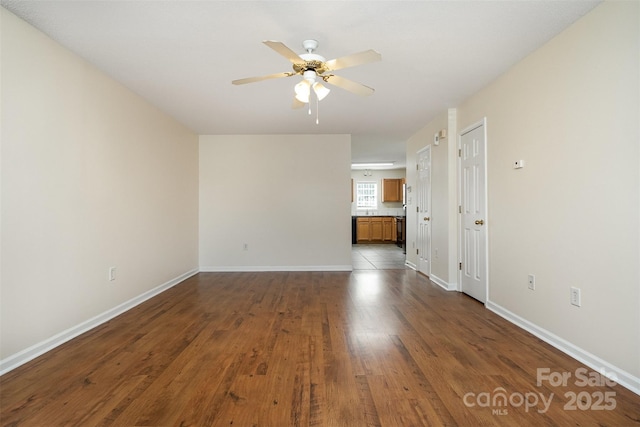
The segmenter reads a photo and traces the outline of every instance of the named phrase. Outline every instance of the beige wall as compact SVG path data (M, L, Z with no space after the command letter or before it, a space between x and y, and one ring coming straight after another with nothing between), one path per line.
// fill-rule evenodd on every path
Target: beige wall
M460 106L459 117L462 128L486 116L487 126L489 217L489 297L491 301L637 377L640 373L639 187L639 55L638 2L603 4L545 46L524 60L489 87ZM582 289L582 308L569 305L569 289L572 285ZM527 290L527 274L536 274L536 291ZM525 169L513 170L512 161L525 160Z
M486 117L488 160L489 307L543 335L569 353L605 370L614 367L627 386L640 390L640 132L639 2L605 2L540 49L523 60L486 88L457 107L458 131ZM415 163L415 149L445 123L445 112L408 141L408 164ZM581 308L569 304L569 289L572 285L582 290ZM450 203L437 182L434 178L434 203ZM527 289L527 274L536 275L536 291ZM434 246L442 231L435 223L436 215L434 211ZM512 162L521 159L525 161L524 169L513 170ZM433 148L434 158L441 147Z
M205 271L228 270L347 270L351 268L350 175L350 135L244 135L224 136L202 135L200 140L200 268Z
M1 180L1 337L0 358L4 359L51 339L120 305L197 269L198 185L197 136L10 13L1 8L2 137ZM108 268L116 266L116 281L108 282Z

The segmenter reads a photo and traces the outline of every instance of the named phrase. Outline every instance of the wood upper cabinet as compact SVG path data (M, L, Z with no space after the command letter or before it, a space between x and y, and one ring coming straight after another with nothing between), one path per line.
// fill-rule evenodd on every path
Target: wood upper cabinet
M402 189L403 179L386 178L382 180L382 202L402 202Z

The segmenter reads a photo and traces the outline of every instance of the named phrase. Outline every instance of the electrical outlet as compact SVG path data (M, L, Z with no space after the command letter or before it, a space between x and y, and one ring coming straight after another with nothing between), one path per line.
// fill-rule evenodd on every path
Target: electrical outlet
M116 277L116 267L110 267L108 271L108 280L111 281L115 281Z
M575 287L571 287L570 290L570 303L575 306L580 307L581 305L581 291L580 289Z
M531 290L535 290L535 276L531 274L529 275L528 276L528 288Z

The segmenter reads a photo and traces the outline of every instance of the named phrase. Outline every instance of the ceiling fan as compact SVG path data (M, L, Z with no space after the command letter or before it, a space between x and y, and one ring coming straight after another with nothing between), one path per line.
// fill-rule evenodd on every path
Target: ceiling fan
M320 83L317 78L325 82L361 96L373 95L374 89L331 73L334 71L381 60L381 55L373 49L327 61L324 57L314 53L319 43L315 40L305 40L302 44L306 52L299 55L281 42L268 40L262 42L290 61L293 65L293 71L272 74L263 76L240 79L231 82L235 85L239 85L271 79L300 75L304 78L294 86L295 93L292 108L299 108L309 103L311 88L316 95L318 101L323 99L329 94L330 90Z

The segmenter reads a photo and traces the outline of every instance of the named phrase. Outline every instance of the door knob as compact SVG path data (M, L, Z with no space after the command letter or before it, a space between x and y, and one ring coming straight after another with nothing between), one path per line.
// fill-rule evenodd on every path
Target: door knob
M424 221L429 221L430 219L430 217L424 217Z
M476 220L475 223L477 225L483 225L484 223L484 221L482 220Z

